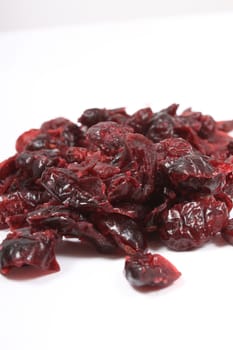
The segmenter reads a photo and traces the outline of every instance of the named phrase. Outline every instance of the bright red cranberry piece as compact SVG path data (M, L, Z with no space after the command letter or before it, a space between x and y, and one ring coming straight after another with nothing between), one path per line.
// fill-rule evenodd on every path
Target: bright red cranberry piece
M165 258L158 254L144 253L139 253L134 255L126 257L125 268L125 274L127 279L133 287L149 287L157 289L163 288L169 286L173 282L180 277L181 274L174 265Z

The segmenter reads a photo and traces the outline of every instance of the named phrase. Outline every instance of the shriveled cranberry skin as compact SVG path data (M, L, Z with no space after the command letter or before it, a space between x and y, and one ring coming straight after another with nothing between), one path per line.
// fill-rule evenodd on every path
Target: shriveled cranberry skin
M40 129L32 129L24 133L17 139L16 144L16 148L19 153L25 150L32 151L40 150L45 149L54 149L58 148L60 149L67 146L78 146L81 142L83 138L83 133L80 127L67 119L63 118L56 118L44 123L43 123Z
M131 126L134 130L136 133L140 133L144 135L145 135L149 127L153 116L153 110L152 112L151 108L143 108L134 113L133 115L126 120L126 125Z
M16 143L16 155L0 163L0 224L2 228L8 226L12 232L2 243L0 251L0 262L3 274L15 266L31 265L46 270L57 270L54 249L59 240L78 239L80 244L88 242L103 253L127 254L126 274L133 285L157 288L166 286L179 276L179 272L162 257L144 252L151 239L160 239L165 245L174 250L185 250L199 247L219 233L232 244L232 222L227 220L233 205L233 137L227 133L233 128L233 122L217 122L210 116L189 109L179 114L178 105L174 104L156 113L149 108L143 108L130 115L122 108L113 109L95 108L84 111L76 124L65 118L56 118L43 123L40 128L27 131L20 136Z
M42 174L44 170L48 167L55 166L53 165L59 166L59 160L60 154L59 150L55 149L56 150L50 150L30 151L26 151L22 152L17 156L15 162L17 170L18 169L22 169L25 173L26 171L27 175L35 179L38 179Z
M52 205L42 208L38 209L29 213L26 219L27 223L29 224L33 231L51 229L55 231L58 237L77 238L82 241L86 241L96 247L100 252L105 253L114 253L117 249L117 245L114 241L110 235L104 235L96 228L92 222L91 222L81 214L71 208L67 208L61 205Z
M116 155L123 146L124 148L124 136L134 130L127 126L122 126L115 122L107 121L105 122L101 122L94 125L89 128L86 133L88 142L93 149L94 145L96 148L101 150L104 154L111 155Z
M224 228L222 229L221 234L224 240L230 244L233 245L233 219L230 219Z
M15 163L16 155L13 156L8 158L0 163L0 180L5 178L9 176L10 175L15 173L16 169Z
M168 286L180 277L181 273L164 257L158 254L144 253L145 254L140 253L133 255L126 257L125 266L125 274L127 279L132 286L139 288L144 287L148 287L158 289L163 288Z
M225 175L219 172L213 167L209 163L207 158L198 154L192 153L194 154L188 154L179 158L175 160L170 161L166 161L163 165L163 171L168 177L174 187L175 188L182 192L195 192L197 191L205 194L212 193L218 193L222 188L225 184Z
M55 257L55 246L56 240L53 231L47 230L43 232L36 232L31 234L29 229L23 229L23 230L9 234L6 239L2 243L0 249L0 269L3 274L7 274L12 267L16 267L18 268L26 265L35 267L44 270L58 271L60 269Z
M121 249L127 254L132 254L137 251L144 250L145 246L145 240L143 235L143 231L140 228L135 221L128 217L120 214L111 213L106 215L100 215L92 217L92 220L95 225L104 236L111 237L115 241L117 246Z
M164 211L161 216L161 220L159 230L161 239L164 244L171 249L181 251L187 250L200 247L212 237L222 230L227 221L228 215L228 210L226 204L220 201L215 200L214 196L207 196L194 201L179 203Z
M7 195L1 196L0 207L0 227L4 227L5 226L7 217L14 215L23 213L26 206L24 202L20 197L18 193L16 193L18 192Z
M16 148L17 152L22 152L30 142L36 138L37 138L40 133L40 130L38 129L31 129L27 131L20 135L16 141Z
M176 135L174 131L174 124L173 117L168 114L169 113L163 112L161 112L156 115L155 115L149 128L146 135L149 139L156 143L157 142L161 141L161 140L176 136Z
M100 179L96 177L78 178L75 173L68 169L56 168L52 167L45 170L42 175L41 179L41 183L44 188L49 192L54 199L59 201L65 205L79 209L88 210L96 210L99 208L106 208L110 207L110 206L105 195L105 187L103 183Z

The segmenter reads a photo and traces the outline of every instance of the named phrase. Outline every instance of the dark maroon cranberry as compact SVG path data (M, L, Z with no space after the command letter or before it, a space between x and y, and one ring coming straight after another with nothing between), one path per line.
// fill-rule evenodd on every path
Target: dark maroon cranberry
M4 179L15 173L16 169L16 167L15 163L16 155L13 156L0 163L0 180L3 179Z
M9 194L1 196L0 207L0 227L5 227L6 222L7 218L18 214L22 214L28 209L32 206L24 200L21 196L19 192Z
M148 287L157 289L167 287L177 279L180 277L181 273L166 259L162 256L158 254L144 253L145 254L139 253L126 257L125 268L125 274L127 279L133 287Z
M31 129L25 132L21 135L20 135L16 141L16 148L17 152L22 152L31 141L36 138L40 134L40 130L38 129Z
M93 224L86 219L85 217L74 210L60 205L58 206L47 206L38 209L29 213L26 219L33 231L51 229L60 237L73 238L77 238L82 241L86 241L90 243L96 247L100 252L105 253L112 253L116 251L117 246L113 239L110 236L104 235L95 228Z
M152 119L153 113L154 112L150 109L152 108L143 108L134 113L132 116L127 119L126 120L126 125L127 125L133 128L136 133L140 133L145 135L150 125Z
M2 228L7 226L13 231L2 243L0 254L2 272L6 273L13 266L33 265L46 270L57 269L54 253L54 248L58 239L77 239L81 242L89 242L102 252L124 253L130 255L126 263L129 278L135 286L151 286L155 288L166 286L179 276L177 270L159 255L143 254L147 242L160 237L162 242L171 249L184 250L199 247L220 232L232 244L231 223L228 219L229 213L233 206L233 138L228 133L232 128L232 122L217 122L210 116L188 109L179 115L177 111L178 105L174 104L156 113L149 108L142 108L132 115L127 114L125 108L109 109L90 109L85 111L76 124L64 118L56 118L43 123L39 129L32 129L24 133L17 139L16 146L17 154L0 164L0 224Z
M23 134L19 137L17 141L16 146L18 152L22 152L24 150L33 151L45 149L53 149L58 148L78 146L81 139L83 139L83 132L79 126L64 118L57 118L44 123L43 123L40 129L33 129Z
M119 124L124 123L128 116L125 110L125 108L107 109L91 108L93 109L89 109L85 110L81 116L78 121L84 125L88 127L89 127L100 122L107 121L111 121L119 123Z
M103 182L98 178L93 176L91 177L78 178L75 173L70 170L66 169L56 168L52 167L45 170L42 175L41 179L41 183L44 188L49 192L54 199L62 203L67 207L71 207L79 209L94 210L98 211L98 207L100 209L106 210L112 208L106 197L105 192L105 186Z
M142 203L147 201L154 190L156 171L157 170L156 155L154 144L144 136L139 134L128 133L125 138L125 143L128 150L129 158L130 162L126 168L125 174L129 177L131 177L131 181L127 182L132 184L134 178L134 188L130 196L133 201L137 203Z
M15 214L6 217L5 222L7 224L11 231L13 231L20 228L28 226L26 219L27 219L27 214L21 213L23 214Z
M161 141L156 144L155 145L155 151L157 156L157 160L159 164L159 165L164 163L165 161L168 162L173 161L177 159L186 155L189 155L193 153L193 148L189 142L181 138L168 138L166 139Z
M134 166L136 165L139 172L143 172L142 171L146 172L148 170L150 174L153 173L153 177L155 175L156 161L157 157L156 156L155 145L143 135L134 133L128 133L125 137L126 146L128 149L132 163L131 165Z
M56 165L59 166L59 159L60 153L57 149L53 150L49 150L45 149L47 150L34 151L34 152L30 151L26 151L22 152L17 156L15 161L17 169L22 169L27 172L27 175L32 177L38 179L46 168L49 167Z
M83 147L68 147L65 151L64 156L67 162L70 163L81 163L81 162L85 161L86 157L87 157L88 153L87 149Z
M224 228L222 229L221 234L225 241L232 245L233 245L233 219L229 219L229 220Z
M55 130L61 128L62 128L67 125L71 123L68 119L61 117L57 117L59 118L52 119L43 123L42 124L40 130L41 128L41 131L45 132L49 130Z
M174 124L173 117L165 112L162 112L155 115L149 128L146 135L149 139L156 143L164 139L176 136L174 132Z
M142 231L134 220L126 216L118 214L107 214L101 216L97 215L92 217L92 221L98 229L104 236L108 236L112 237L113 241L115 241L118 247L122 249L126 254L131 254L144 249L145 247L145 242Z
M123 146L124 148L124 138L126 134L133 130L132 128L120 125L115 122L105 121L107 122L101 122L94 125L87 130L87 138L91 147L96 146L96 148L101 150L104 154L111 155L116 155Z
M91 109L89 109L85 110L79 119L79 122L89 127L93 125L106 120L105 109L93 108Z
M23 266L28 265L44 270L58 271L60 269L55 257L55 248L56 240L53 231L48 230L41 232L30 233L30 230L26 229L22 229L22 230L9 234L6 239L2 242L0 250L0 268L2 273L6 275L13 266L18 268Z
M201 138L205 139L208 139L212 134L213 136L214 130L215 132L216 123L212 117L208 115L201 115L199 120L201 121L201 127L199 131L198 130L198 134Z
M175 189L183 191L188 191L206 193L218 193L222 188L225 184L225 178L224 174L220 173L214 169L212 165L208 162L208 158L204 157L199 154L193 154L188 154L175 160L164 162L163 167L163 171L168 177Z
M217 200L212 196L207 196L194 201L175 204L173 207L164 211L161 216L161 220L159 229L160 233L160 237L164 244L171 249L180 251L200 247L212 237L219 233L226 224L228 216L228 210L226 204Z
M161 112L166 113L174 117L175 116L177 115L177 109L179 108L179 104L176 104L174 103L165 108L160 111Z

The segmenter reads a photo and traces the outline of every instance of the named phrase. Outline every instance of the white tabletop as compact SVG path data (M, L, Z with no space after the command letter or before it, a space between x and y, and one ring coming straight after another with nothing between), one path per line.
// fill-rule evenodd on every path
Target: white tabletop
M57 116L65 116L75 121L84 109L91 107L115 107L126 106L131 111L150 105L156 111L174 102L180 103L182 108L192 107L212 115L217 119L233 119L232 83L233 79L233 48L232 43L233 15L229 14L128 22L0 34L0 154L1 160L14 153L14 143L17 136L27 129L38 126L44 121ZM172 261L183 274L170 288L156 292L140 293L131 288L123 274L123 258L113 259L95 254L93 250L77 251L71 245L57 256L62 271L34 279L0 277L1 290L0 311L1 348L5 350L78 349L160 349L207 349L216 348L232 349L232 328L228 318L232 313L233 278L232 273L233 251L231 246L211 243L196 251L178 253L162 248L158 251Z

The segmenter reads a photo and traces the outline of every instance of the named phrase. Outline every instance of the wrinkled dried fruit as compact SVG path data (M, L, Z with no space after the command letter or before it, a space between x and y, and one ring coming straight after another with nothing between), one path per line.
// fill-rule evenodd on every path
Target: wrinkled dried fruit
M16 231L8 235L6 239L2 243L0 253L0 260L1 272L5 274L13 267L21 267L26 265L31 266L45 270L57 271L60 269L55 257L55 236L53 231L46 230L42 232L36 232L32 234L28 229L24 229L21 231Z
M201 246L211 238L221 231L227 223L228 214L228 210L225 203L218 201L217 202L213 196L209 196L193 201L176 204L168 210L165 210L161 216L160 237L166 246L174 250L186 250L199 247Z
M16 141L16 154L0 163L0 228L10 227L11 232L0 245L0 271L6 275L12 267L33 266L46 271L58 271L58 266L55 256L55 249L62 239L71 240L77 239L81 245L87 242L103 253L126 254L126 276L133 286L146 286L157 288L166 287L181 275L175 267L158 254L144 253L154 239L174 250L186 250L199 247L220 233L225 240L232 244L233 240L232 220L227 219L233 206L233 138L227 133L233 130L233 121L217 122L210 116L188 109L178 115L178 105L174 104L156 113L149 108L143 108L130 115L122 108L113 109L95 108L85 110L76 124L65 118L56 118L43 123L40 128L24 132Z
M233 219L230 219L227 224L223 229L221 233L223 238L224 238L225 241L232 245L233 245Z
M181 273L166 259L162 256L158 254L144 253L145 254L139 253L134 255L126 257L125 268L125 274L127 279L133 287L144 287L161 288L166 287L180 277Z

